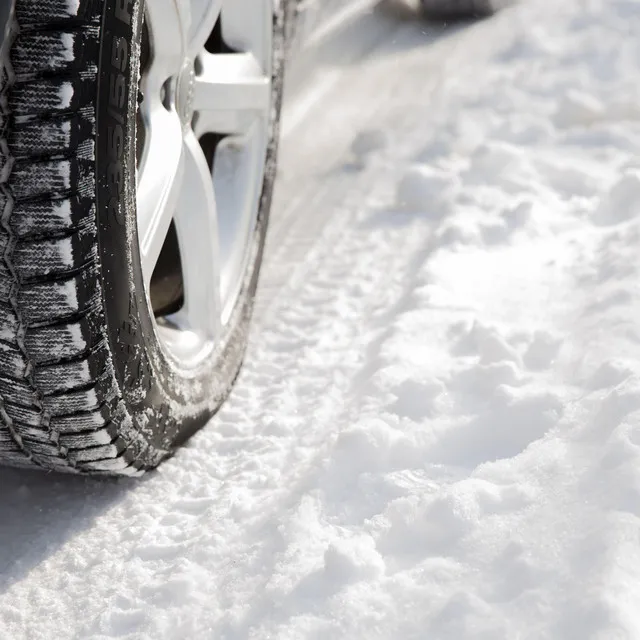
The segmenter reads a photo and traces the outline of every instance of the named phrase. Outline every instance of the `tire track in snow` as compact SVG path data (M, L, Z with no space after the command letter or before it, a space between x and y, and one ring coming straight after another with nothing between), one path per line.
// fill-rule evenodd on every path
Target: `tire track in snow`
M340 427L339 418L353 382L363 364L360 355L354 362L354 349L372 311L394 303L397 286L385 297L386 290L397 281L411 255L421 252L431 232L429 225L416 224L412 234L408 225L376 232L361 223L372 203L387 204L389 181L377 177L394 170L404 152L400 143L387 158L372 158L370 167L360 172L326 171L315 209L311 205L298 212L302 237L290 235L294 245L303 251L283 252L291 259L283 273L298 265L286 281L276 287L277 298L270 297L267 272L267 313L258 313L254 343L233 396L206 433L200 434L197 448L183 453L195 457L217 478L215 497L203 504L203 512L180 530L180 536L197 540L206 521L213 534L236 538L236 551L220 550L220 556L208 561L219 566L218 606L222 612L234 610L234 603L225 601L230 582L237 586L245 573L249 581L255 579L249 567L272 555L273 540L264 548L256 547L257 533L269 525L273 514L293 506L308 473L321 460ZM359 125L370 127L389 117L383 106L363 121L357 104L351 107ZM294 430L289 424L278 425L278 415L293 423L307 410L314 428ZM349 141L355 128L353 119L342 124L341 141ZM139 547L154 546L158 536L154 529L139 541ZM365 88L355 87L354 97L366 95ZM380 183L379 194L368 187ZM224 559L231 554L236 559L231 564ZM254 523L252 516L259 508L260 515ZM180 511L181 498L172 510ZM326 374L329 370L333 373L328 385ZM294 165L285 155L285 166ZM424 85L425 97L431 87ZM306 224L317 219L322 224ZM277 417L269 421L269 412Z
M194 546L205 521L217 532L230 540L237 537L235 551L225 550L209 560L217 567L228 565L226 557L243 558L243 548L250 565L237 560L231 563L232 571L216 585L222 615L232 621L238 603L226 601L224 594L241 588L242 576L247 574L248 592L253 578L248 570L257 548L251 518L254 503L266 517L258 518L257 531L272 524L273 515L294 504L296 492L291 490L315 467L340 426L339 419L351 379L362 362L340 362L344 355L354 358L354 345L362 321L373 309L394 304L394 294L382 306L378 298L386 283L394 280L414 251L422 250L427 236L410 232L411 225L378 233L353 229L358 210L372 208L372 201L388 204L394 190L393 174L396 163L409 153L401 141L412 141L415 127L403 122L389 158L360 174L323 174L322 181L328 183L317 216L325 220L325 233L320 236L315 254L308 255L286 287L280 288L276 304L270 308L265 320L259 319L256 326L260 342L274 328L270 343L263 349L259 343L254 349L234 395L241 407L235 411L233 398L195 451L184 451L184 455L204 456L209 473L212 469L222 483L206 510L193 520ZM323 392L325 410L314 409L315 431L278 434L285 443L284 450L270 441L279 439L268 432L262 439L252 423L270 410L294 416L299 398ZM411 37L416 48L413 58L419 68L434 70L429 83L423 82L419 97L410 89L415 99L428 104L444 65L420 61L419 51L425 40L416 27L408 27L401 40ZM386 71L371 68L364 74L359 71L336 88L336 95L364 96L370 92L370 79ZM355 121L363 127L362 114L367 105L350 102L342 139L350 139ZM370 125L399 128L395 109L386 110L383 103L380 114L373 114ZM322 335L322 343L306 342L305 335L294 336L293 351L287 337L293 323L302 318L302 333ZM266 476L265 486L250 487L249 483L260 484L261 472L270 467L286 472L278 478ZM296 379L309 367L323 372L296 387ZM269 371L251 373L262 352ZM381 195L361 196L370 191L368 185L381 184ZM308 325L307 313L315 307L323 312ZM272 367L277 361L276 371L295 383L277 382ZM326 373L330 369L335 381L326 388ZM234 453L228 462L222 457L229 445ZM343 306L332 313L329 308L338 298ZM156 547L157 531L149 536L150 548ZM332 210L332 201L338 205L328 222L325 213ZM399 78L393 83L407 91L406 82ZM298 319L293 309L307 302ZM269 544L256 558L270 556ZM315 217L306 206L299 214ZM393 62L379 62L382 67L393 69ZM376 180L376 172L385 172L384 180ZM180 538L188 537L185 527L181 527ZM169 543L166 553L179 552ZM145 549L145 535L138 546ZM247 414L246 407L253 407L253 413ZM454 43L441 48L449 51ZM344 193L351 194L344 204ZM221 516L223 525L215 526ZM356 201L349 206L349 197ZM302 301L296 301L302 291Z
M432 230L401 226L386 233L369 232L354 224L358 210L389 204L391 179L376 180L376 172L393 173L395 165L406 157L415 128L403 122L404 130L394 142L393 156L360 174L323 176L328 185L320 193L321 209L313 216L313 205L300 212L323 221L324 234L302 237L311 242L297 259L306 258L285 284L274 287L278 294L264 315L258 313L257 328L258 343L253 347L231 401L220 414L201 451L221 482L208 512L192 522L192 530L200 531L204 520L226 537L235 539L235 551L222 550L212 563L220 569L215 599L223 630L240 637L252 625L250 620L234 625L250 593L260 593L262 579L257 571L278 551L278 535L269 531L274 514L293 508L308 478L332 446L336 433L340 430L344 404L364 363L362 354L356 362L342 363L344 353L352 356L363 320L376 310L394 305L404 292L402 285L383 303L372 294L382 291L403 272L412 255L419 254L418 264L428 256L424 251ZM270 411L299 423L300 406L305 397L317 397L322 393L327 399L315 407L305 407L316 427L307 433L300 423L296 432L287 424L270 423L256 427ZM387 125L396 116L383 108L365 124ZM440 76L434 75L416 99L428 102ZM329 304L348 292L338 313L330 313ZM315 307L322 308L324 317L310 319L306 315ZM353 115L362 127L361 105L352 104ZM362 194L380 181L381 194L371 193L363 200ZM321 363L323 375L304 377L307 370L316 368ZM366 291L354 294L354 285L361 286L369 273ZM338 380L326 386L326 372L330 369ZM347 119L343 140L350 137L352 120ZM367 95L365 87L355 87L354 96ZM264 545L260 541L262 532L274 535ZM336 207L336 213L327 221L323 214ZM322 344L307 336L322 335ZM344 193L356 201L344 203ZM247 596L238 600L237 593L244 590ZM375 264L368 264L364 256L371 256ZM384 242L376 243L376 236L384 236ZM224 561L229 554L235 559L231 562ZM351 77L342 84L354 84Z

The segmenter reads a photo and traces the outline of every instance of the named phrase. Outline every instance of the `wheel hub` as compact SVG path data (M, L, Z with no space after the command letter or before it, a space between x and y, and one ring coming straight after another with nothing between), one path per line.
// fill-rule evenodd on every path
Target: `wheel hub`
M176 85L176 92L175 99L176 111L184 127L190 126L194 115L194 104L195 81L196 76L193 60L187 59L184 63L177 80Z

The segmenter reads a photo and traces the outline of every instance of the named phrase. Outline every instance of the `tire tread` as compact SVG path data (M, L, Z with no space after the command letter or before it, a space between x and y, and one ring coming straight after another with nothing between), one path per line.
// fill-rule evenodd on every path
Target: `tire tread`
M14 23L8 51L0 68L0 462L80 473L134 474L144 470L138 459L144 445L123 439L114 417L124 415L123 401L113 377L110 353L104 334L105 322L101 292L95 197L95 102L97 94L97 64L102 0L16 0Z

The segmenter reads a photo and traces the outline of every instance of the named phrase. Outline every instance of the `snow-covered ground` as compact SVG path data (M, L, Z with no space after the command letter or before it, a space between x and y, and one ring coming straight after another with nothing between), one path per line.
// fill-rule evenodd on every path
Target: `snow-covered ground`
M533 0L482 23L452 27L428 25L389 1L318 43L315 72L288 105L278 197L250 352L235 391L218 418L173 460L141 481L101 482L0 470L0 639L59 638L197 639L574 640L640 639L640 2L629 0Z

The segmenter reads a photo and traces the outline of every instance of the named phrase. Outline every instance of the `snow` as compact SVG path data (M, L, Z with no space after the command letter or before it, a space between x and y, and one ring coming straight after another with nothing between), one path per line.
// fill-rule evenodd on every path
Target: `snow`
M640 2L629 0L525 2L481 23L448 27L422 22L391 2L351 23L344 38L327 36L331 51L314 50L307 83L295 87L287 108L282 163L267 257L246 366L230 399L211 425L158 471L138 481L102 482L0 470L0 638L186 638L581 639L639 638L640 591L640 262L640 81Z
M388 145L386 133L379 130L374 129L370 130L359 131L353 141L351 147L351 152L354 158L356 166L360 167L365 164L367 160L374 152L378 152Z
M77 15L79 11L80 1L81 0L67 0L67 11L68 15Z
M71 61L74 57L74 49L75 43L73 34L69 33L60 34L63 47L61 57L66 61ZM79 0L72 0L75 7L69 6L69 13L72 15L76 15L79 7Z
M454 173L449 171L445 172L436 170L425 164L419 164L408 168L398 185L396 199L397 206L433 218L441 218L450 212L450 206L454 199L455 190L459 187L457 179Z
M74 88L72 82L65 82L61 83L59 91L59 100L60 98L59 108L66 108L70 107L74 94Z

